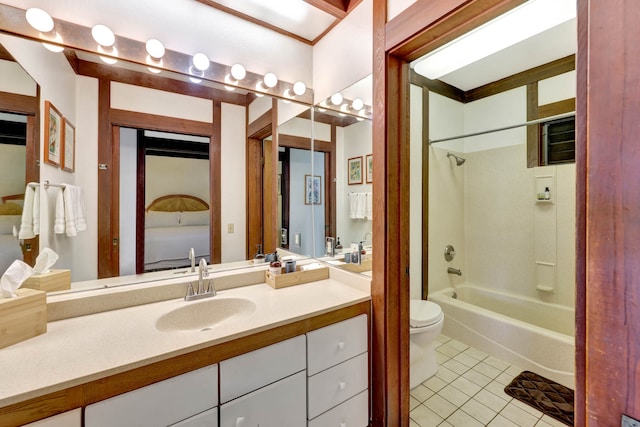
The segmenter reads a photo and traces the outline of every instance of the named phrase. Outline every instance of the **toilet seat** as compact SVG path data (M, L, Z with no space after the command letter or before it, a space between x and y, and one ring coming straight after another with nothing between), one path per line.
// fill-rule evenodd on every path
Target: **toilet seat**
M437 323L442 319L443 315L441 307L437 304L429 301L421 300L410 300L410 326L413 328L418 328L430 326Z

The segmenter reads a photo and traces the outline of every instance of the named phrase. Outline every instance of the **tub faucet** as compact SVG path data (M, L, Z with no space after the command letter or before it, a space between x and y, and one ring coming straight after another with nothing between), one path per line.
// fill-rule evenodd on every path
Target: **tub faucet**
M460 269L457 269L452 267L448 267L447 272L449 274L454 274L460 276L462 276L462 273Z
M188 257L191 262L191 272L195 272L195 253L194 248L190 248Z

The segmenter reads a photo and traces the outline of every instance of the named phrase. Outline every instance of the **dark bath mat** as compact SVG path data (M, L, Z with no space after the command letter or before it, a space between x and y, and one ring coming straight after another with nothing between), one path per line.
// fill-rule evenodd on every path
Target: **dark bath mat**
M545 414L569 426L574 426L574 391L560 384L529 371L523 371L508 385L505 388L505 393L539 410Z

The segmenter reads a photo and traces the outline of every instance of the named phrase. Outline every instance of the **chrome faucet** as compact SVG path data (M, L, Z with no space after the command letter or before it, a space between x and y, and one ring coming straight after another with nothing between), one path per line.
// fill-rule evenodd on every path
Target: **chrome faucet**
M448 267L447 272L449 274L454 274L460 276L462 276L462 273L460 269L457 269L452 267Z
M366 232L364 236L363 241L366 242L367 240L367 235L371 236L371 239L373 239L373 235L372 232ZM372 240L371 241L372 243Z
M194 292L192 283L189 283L187 289L187 293L185 297L185 301L190 301L205 298L212 297L216 295L215 287L212 280L206 280L209 276L207 264L205 259L201 257L199 264L198 273L198 287L197 292ZM205 290L205 281L208 282Z
M191 262L191 272L195 272L195 253L194 248L190 248L188 257Z

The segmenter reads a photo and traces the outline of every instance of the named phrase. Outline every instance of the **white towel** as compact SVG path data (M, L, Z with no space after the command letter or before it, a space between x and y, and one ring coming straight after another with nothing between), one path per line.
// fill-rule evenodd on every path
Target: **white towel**
M64 198L63 193L63 188L60 188L56 197L55 213L54 230L55 234L63 234L65 231Z
M38 236L40 232L40 191L41 185L36 185L34 189L32 216L33 220L33 233Z
M357 201L356 208L356 218L359 219L363 219L365 218L366 206L367 200L366 193L357 193L357 198L356 196Z
M40 185L36 183L28 183L25 189L25 193L20 230L17 237L22 240L34 238L35 236L33 225L34 213L34 207L35 187Z
M349 218L352 219L357 219L356 213L357 211L357 193L350 193L348 194L349 206Z
M84 192L82 188L78 186L75 186L75 194L74 207L76 222L76 227L78 231L85 231L87 227L85 211L85 203Z
M365 219L370 220L370 222L373 218L373 196L371 192L367 192L369 193L366 193L366 197L365 216L364 214Z
M65 232L68 237L72 237L76 236L78 231L77 228L75 213L76 212L75 205L75 186L66 184L64 184L63 194L64 202L64 212L65 228Z

